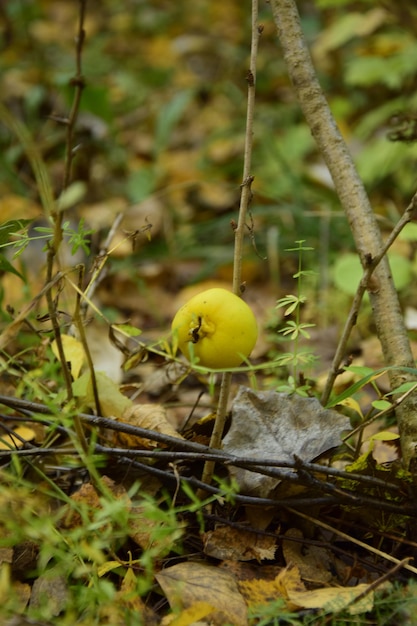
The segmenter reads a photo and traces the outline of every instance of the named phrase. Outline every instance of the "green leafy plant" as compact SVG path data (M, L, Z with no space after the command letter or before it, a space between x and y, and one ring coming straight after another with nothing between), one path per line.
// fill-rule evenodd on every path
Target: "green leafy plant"
M284 308L285 325L277 331L283 336L285 340L292 342L293 351L281 354L274 360L277 365L289 367L291 372L287 385L283 385L278 388L279 391L297 392L301 395L307 395L310 386L306 384L299 384L301 368L311 365L316 359L315 355L311 351L300 348L300 339L310 339L309 329L315 326L315 324L303 322L301 318L302 307L306 303L307 297L304 292L304 278L314 275L314 271L303 269L303 254L314 249L304 245L304 240L295 241L298 247L287 249L288 252L298 252L298 267L297 271L293 276L297 283L297 293L293 295L288 295L278 300L276 307L278 309ZM288 319L291 315L292 319Z

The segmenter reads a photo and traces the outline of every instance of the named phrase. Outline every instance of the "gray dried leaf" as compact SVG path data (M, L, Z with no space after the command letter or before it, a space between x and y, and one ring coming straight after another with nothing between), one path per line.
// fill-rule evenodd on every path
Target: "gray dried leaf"
M241 457L265 459L273 459L278 462L293 461L295 455L305 462L310 462L328 450L341 444L341 433L350 428L349 419L335 411L323 408L317 399L285 394L273 391L257 392L247 387L240 387L232 406L232 421L230 429L223 441L223 449L230 454ZM237 481L242 492L261 497L268 497L281 480L239 468L231 468L231 473Z

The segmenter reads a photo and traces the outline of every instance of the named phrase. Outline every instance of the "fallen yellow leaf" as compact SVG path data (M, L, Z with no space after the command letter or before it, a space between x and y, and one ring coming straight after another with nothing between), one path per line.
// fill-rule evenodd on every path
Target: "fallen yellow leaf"
M25 426L19 426L14 429L14 433L0 436L0 450L13 450L18 449L23 447L24 443L19 439L21 438L26 441L30 441L35 438L35 433L32 429Z

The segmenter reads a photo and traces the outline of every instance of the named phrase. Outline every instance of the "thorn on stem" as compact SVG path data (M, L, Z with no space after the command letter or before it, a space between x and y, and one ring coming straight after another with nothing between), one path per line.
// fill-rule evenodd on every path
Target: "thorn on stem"
M71 78L69 82L70 86L82 89L86 86L86 82L84 77L82 76L75 76Z
M252 183L254 180L254 176L250 175L249 174L243 181L240 186L241 188L245 186L246 186L250 187Z
M51 114L47 116L47 119L51 119L50 120L67 126L69 123L69 119L66 117L59 116L54 114Z
M255 81L253 72L250 70L247 71L246 79L249 86L249 87L253 87L255 85Z

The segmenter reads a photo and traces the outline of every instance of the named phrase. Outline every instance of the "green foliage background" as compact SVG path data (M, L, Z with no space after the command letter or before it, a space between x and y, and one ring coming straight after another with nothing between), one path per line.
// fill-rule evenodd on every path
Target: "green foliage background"
M77 138L82 147L76 160L75 178L87 183L83 203L107 202L121 197L128 203L139 202L154 192L163 193L166 211L164 232L147 252L177 258L205 257L207 275L217 263L230 260L232 234L226 226L239 198L246 101L246 74L249 45L249 6L236 0L224 3L197 1L114 2L88 3L87 38L82 67L87 80ZM407 0L371 1L318 0L298 3L316 66L334 114L351 149L378 215L391 223L403 211L415 189L416 144L388 139L400 114L413 116L417 106L415 58L417 47L413 25L417 18L417 8ZM318 249L324 232L328 233L330 253L351 247L351 237L327 173L292 93L267 4L262 3L260 20L263 26L258 63L257 100L253 173L255 177L253 207L258 249L264 253L270 228L278 227L284 245L302 237ZM0 92L11 112L28 125L51 171L56 194L60 193L64 127L54 120L67 116L73 92L69 82L74 73L74 37L78 4L66 2L20 2L6 3L3 13ZM19 145L2 126L0 130L0 195L19 194L37 201L37 191ZM400 122L409 134L411 121ZM248 254L256 257L248 243Z

